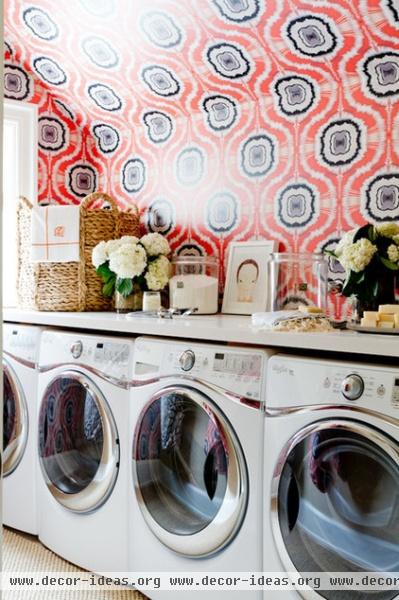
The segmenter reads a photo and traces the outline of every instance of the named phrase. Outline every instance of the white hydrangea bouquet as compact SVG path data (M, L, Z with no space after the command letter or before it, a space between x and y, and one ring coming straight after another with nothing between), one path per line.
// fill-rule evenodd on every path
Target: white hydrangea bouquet
M115 291L125 298L129 296L137 289L142 290L160 291L167 285L170 275L170 262L167 257L170 253L170 247L168 241L159 233L149 233L140 238L132 236L124 236L119 239L101 242L94 247L92 254L92 261L97 273L103 280L103 292L105 296L112 296Z
M365 309L372 309L379 304L395 303L395 283L396 275L399 270L399 224L392 222L374 226L370 223L346 233L337 245L333 252L326 252L339 261L346 271L346 277L341 293L348 297L352 296L357 298L363 305Z

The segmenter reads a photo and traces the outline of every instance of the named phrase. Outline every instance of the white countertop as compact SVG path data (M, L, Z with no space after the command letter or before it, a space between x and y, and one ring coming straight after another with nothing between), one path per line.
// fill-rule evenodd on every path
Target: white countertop
M13 309L3 309L3 321L36 324L74 329L80 329L137 335L146 335L232 343L305 350L336 352L343 354L358 354L383 357L399 357L399 335L370 334L336 330L328 333L291 333L260 331L254 329L251 324L250 317L231 315L218 315L182 317L167 319L140 317L131 318L111 312L44 312Z

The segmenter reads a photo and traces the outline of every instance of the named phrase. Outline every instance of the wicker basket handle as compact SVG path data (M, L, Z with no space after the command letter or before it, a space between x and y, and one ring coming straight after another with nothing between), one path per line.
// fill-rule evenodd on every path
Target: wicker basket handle
M20 206L28 208L30 210L32 210L33 206L31 202L25 197L24 196L20 196L19 199L19 204Z
M138 215L139 214L139 210L136 204L132 204L134 205L130 205L124 212L130 214Z
M112 211L117 212L119 210L115 201L111 196L104 192L95 192L85 197L80 206L81 210L88 210L90 206L95 202L100 199L102 202L102 208L105 208L106 204L110 205Z

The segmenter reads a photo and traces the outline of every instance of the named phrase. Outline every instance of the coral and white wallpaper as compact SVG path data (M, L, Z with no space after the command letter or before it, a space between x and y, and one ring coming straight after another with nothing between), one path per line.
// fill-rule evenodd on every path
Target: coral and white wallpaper
M40 111L39 200L73 203L97 188L111 193L123 207L137 202L147 228L166 233L175 249L218 254L224 268L225 250L231 240L274 238L287 250L312 251L332 247L343 231L369 220L375 223L399 218L399 0L185 0L72 0L65 2L13 0L6 8L6 38L5 96L39 103ZM343 277L335 263L331 263L334 278Z

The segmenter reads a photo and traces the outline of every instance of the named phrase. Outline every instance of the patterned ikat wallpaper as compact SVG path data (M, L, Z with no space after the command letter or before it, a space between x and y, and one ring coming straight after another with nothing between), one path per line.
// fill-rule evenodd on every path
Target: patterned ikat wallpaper
M122 206L137 202L147 227L167 234L175 249L218 253L223 264L228 241L273 237L286 249L311 251L333 245L342 232L367 220L378 222L399 218L399 0L312 0L87 0L63 2L15 0L6 4L6 38L5 96L35 102L40 106L39 200L72 203L98 188L113 194ZM343 277L333 263L331 276Z

